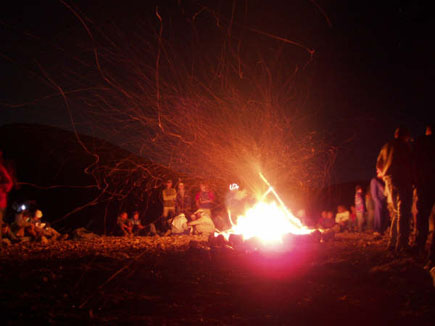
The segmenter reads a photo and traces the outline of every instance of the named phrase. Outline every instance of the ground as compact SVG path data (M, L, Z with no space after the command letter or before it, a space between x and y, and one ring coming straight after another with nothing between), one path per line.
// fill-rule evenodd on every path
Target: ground
M294 244L292 249L276 252L264 252L228 247L211 247L199 237L186 236L153 238L149 237L126 238L102 237L86 240L70 240L49 244L23 243L10 246L0 254L0 300L2 304L2 320L11 324L48 323L177 325L192 324L219 325L284 325L375 324L405 324L433 325L435 318L435 291L429 273L423 269L424 261L406 256L395 257L386 252L386 239L368 234L343 233L335 235L335 240L324 242L302 242Z

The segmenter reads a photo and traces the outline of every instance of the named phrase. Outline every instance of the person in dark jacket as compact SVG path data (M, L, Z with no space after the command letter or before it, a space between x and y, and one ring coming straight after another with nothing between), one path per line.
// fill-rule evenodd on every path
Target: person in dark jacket
M185 214L186 216L190 216L192 212L192 203L191 198L188 192L185 188L185 187L184 183L180 182L178 185L178 189L175 202L175 215Z
M406 251L409 249L410 218L411 216L412 192L413 177L412 176L412 159L411 148L409 143L410 137L410 133L406 127L402 126L396 129L394 136L394 140L390 141L383 146L378 156L376 166L378 174L382 177L385 183L385 190L390 211L391 219L390 238L388 248L397 252Z
M426 128L425 135L417 138L415 146L414 161L415 174L416 178L415 182L417 198L416 238L416 248L419 253L424 253L425 246L428 236L429 222L429 218L432 208L435 203L435 192L433 188L435 185L435 140L432 134L432 126L428 125ZM430 252L429 260L435 261L435 253Z

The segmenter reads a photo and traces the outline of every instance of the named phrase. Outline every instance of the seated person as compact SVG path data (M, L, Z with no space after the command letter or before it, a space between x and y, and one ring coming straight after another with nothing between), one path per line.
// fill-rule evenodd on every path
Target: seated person
M172 234L183 234L188 233L189 228L187 225L187 218L184 216L186 215L182 213L178 215L172 220L171 226L171 230Z
M133 216L131 220L130 221L132 228L132 232L136 235L137 235L144 230L145 227L143 226L139 216L139 212L138 211L134 211L136 212L133 212Z
M39 231L31 221L31 213L26 210L19 213L15 215L15 221L12 226L15 232L15 234L18 238L22 238L26 236L30 236L31 238L35 240L39 239L42 234Z
M192 222L187 223L187 226L189 226L193 227L193 233L196 234L204 234L209 235L214 233L215 231L215 226L213 220L212 220L208 209L198 209L195 213L191 215Z
M318 222L318 227L322 229L329 229L334 227L335 223L332 212L324 211L322 211L321 216Z
M340 230L342 231L348 228L348 227L350 220L350 213L346 208L345 206L341 205L340 204L337 208L337 213L335 218L335 222L340 226Z
M31 221L35 226L35 230L40 234L48 239L55 240L60 239L65 240L68 236L67 234L63 235L61 235L58 231L51 227L46 223L41 222L41 219L43 215L41 210L36 210L35 214L32 216Z
M3 222L1 226L0 231L2 235L2 240L9 239L9 241L15 242L19 240L17 238L15 235L11 230L11 229L8 224Z
M117 223L122 232L123 235L125 236L129 236L133 235L132 230L132 226L130 220L129 221L127 212L123 211L119 216L117 220Z

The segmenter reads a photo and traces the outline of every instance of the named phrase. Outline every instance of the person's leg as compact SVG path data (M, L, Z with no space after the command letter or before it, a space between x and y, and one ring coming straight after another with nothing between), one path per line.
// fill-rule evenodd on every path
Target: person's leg
M380 213L381 219L381 234L384 234L388 227L391 221L391 219L389 211L387 208L387 205L385 200L381 202L381 215Z
M416 233L416 244L417 248L420 252L424 251L428 235L429 225L429 218L431 211L433 203L433 199L431 199L432 193L429 188L422 185L417 188L417 197L418 195L417 208Z
M377 198L375 199L374 200L374 219L373 224L375 233L376 232L381 233L381 204Z
M166 233L169 228L168 219L170 218L170 214L172 214L172 211L175 211L175 209L171 207L163 207L163 212L162 217L160 221L160 228L159 228L161 232Z
M173 219L175 215L175 208L173 207L168 207L167 210L167 216L164 220L165 235L170 235L171 233L171 224Z
M122 232L124 236L128 236L128 233L127 226L123 225L121 227Z
M154 223L150 223L149 227L149 231L150 235L156 235L157 233L156 227Z
M430 243L427 260L427 264L426 264L425 268L432 268L435 264L435 231L433 231L430 237Z
M9 226L6 226L5 229L5 234L10 240L17 241L17 238Z
M362 228L364 221L364 219L363 212L357 212L356 214L357 220L357 224L358 232L362 232Z
M388 207L390 212L391 221L389 238L388 249L393 250L396 248L397 238L398 221L397 204L396 192L392 184L391 178L384 178L385 184L385 190L387 198Z
M410 221L411 216L412 196L412 190L411 185L398 185L398 198L397 202L398 218L398 236L396 246L396 250L408 249L409 245Z
M16 236L22 238L20 237L24 237L25 233L25 229L24 227L20 227L16 232L16 234L15 232Z

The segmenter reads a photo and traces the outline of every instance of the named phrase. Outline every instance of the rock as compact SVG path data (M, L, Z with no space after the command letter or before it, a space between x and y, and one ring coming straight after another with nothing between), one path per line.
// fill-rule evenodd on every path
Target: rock
M237 248L242 247L244 242L243 237L242 235L231 234L229 237L229 242L232 247Z
M96 234L95 234L84 228L77 228L79 229L75 229L72 233L73 235L73 239L78 240L88 240L97 239L100 237Z
M330 229L326 230L321 234L321 239L325 242L331 241L334 240L335 236L335 234L334 230Z
M226 245L228 243L222 234L220 234L216 236L214 235L210 235L209 240L209 245L212 247L222 247Z

